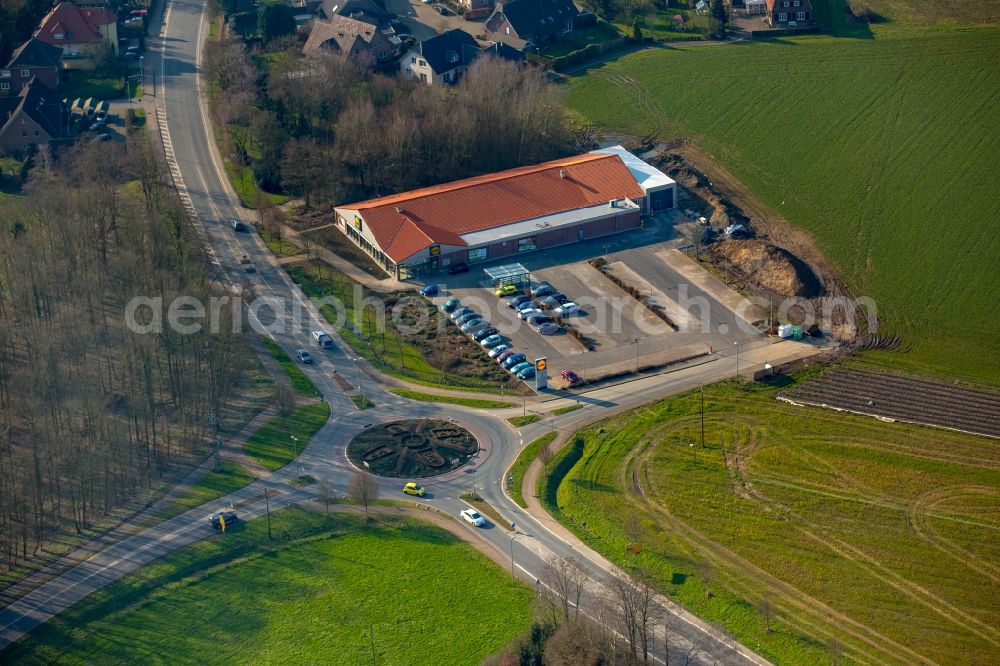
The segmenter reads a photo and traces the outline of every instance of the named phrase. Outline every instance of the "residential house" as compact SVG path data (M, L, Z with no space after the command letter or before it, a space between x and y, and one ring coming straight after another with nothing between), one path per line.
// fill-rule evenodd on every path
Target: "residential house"
M493 42L491 45L483 48L482 53L514 62L521 63L525 61L525 56L524 52L502 42Z
M383 62L392 58L396 51L396 45L381 29L370 23L335 14L331 20L315 20L304 48L306 54L328 51L340 53L365 64L373 64Z
M490 15L495 5L495 0L459 0L459 5L463 8L465 17L469 19L484 17Z
M384 0L321 0L316 10L317 18L331 21L338 16L351 18L382 27L386 27L394 16L387 8Z
M46 145L51 141L69 137L69 114L63 101L50 89L38 80L32 80L15 96L0 98L0 154L23 152L39 145Z
M810 0L767 0L767 13L768 21L773 27L788 28L795 28L810 27L814 26L814 20Z
M62 49L45 43L32 37L14 51L6 67L0 70L0 95L15 95L34 78L53 90L57 89L60 83L60 74L62 66Z
M64 60L90 58L96 49L105 47L110 49L114 54L118 54L117 18L109 8L102 6L82 7L69 2L60 2L41 21L34 37L47 44L62 48Z
M539 47L556 40L561 36L573 30L580 12L571 0L509 0L496 8L486 23L486 36L492 41L500 41L520 50Z
M454 84L480 53L480 47L472 36L460 29L453 29L426 40L420 42L400 60L400 71L402 75L417 79L428 85Z

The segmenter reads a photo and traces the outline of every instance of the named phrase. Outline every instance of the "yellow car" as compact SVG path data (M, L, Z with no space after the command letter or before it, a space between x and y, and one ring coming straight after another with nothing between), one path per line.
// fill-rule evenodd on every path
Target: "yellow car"
M517 294L519 289L514 285L508 283L507 285L503 285L496 290L496 296L500 298Z
M424 496L425 492L424 488L416 483L412 482L408 482L403 488L404 494L412 495L420 497Z

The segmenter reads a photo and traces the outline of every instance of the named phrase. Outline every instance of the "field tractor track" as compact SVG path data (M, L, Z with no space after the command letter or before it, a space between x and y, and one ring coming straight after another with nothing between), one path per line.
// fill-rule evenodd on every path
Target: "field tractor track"
M709 538L672 514L669 510L646 497L632 493L633 499L660 528L677 539L690 551L726 577L726 585L736 593L750 599L760 597L762 586L776 599L775 603L789 611L782 615L781 621L801 633L825 640L847 636L869 647L873 651L863 651L849 644L844 647L854 662L860 664L934 664L934 662L903 645L827 605L762 569ZM623 462L622 468L644 467L656 447L648 446L641 451L633 451ZM754 581L753 585L746 583L748 573Z
M960 545L940 534L932 525L929 519L934 514L930 513L937 505L955 497L972 493L980 493L997 496L996 489L980 486L968 486L930 491L919 498L913 505L908 517L909 522L917 536L932 546L949 555L969 568L1000 584L1000 569L970 552Z

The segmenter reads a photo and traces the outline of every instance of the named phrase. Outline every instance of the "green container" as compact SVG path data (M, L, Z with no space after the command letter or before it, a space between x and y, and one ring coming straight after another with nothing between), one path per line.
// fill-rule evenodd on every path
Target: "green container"
M792 331L792 338L795 340L801 340L803 336L802 326L793 326Z

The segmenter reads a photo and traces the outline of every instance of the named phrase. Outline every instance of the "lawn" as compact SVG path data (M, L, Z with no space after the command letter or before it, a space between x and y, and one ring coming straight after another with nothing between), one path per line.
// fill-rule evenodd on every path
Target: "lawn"
M376 406L371 400L366 397L362 395L351 395L350 398L352 402L359 411L370 408Z
M367 528L354 516L332 514L327 523L321 513L292 509L272 514L274 541L268 541L265 520L258 519L173 554L94 595L35 630L9 656L14 664L252 663L257 664L321 663L354 665L372 661L381 664L475 664L529 627L531 592L522 585L512 586L507 572L447 532L426 523L407 519L382 519Z
M157 515L157 520L164 520L212 500L226 495L255 481L256 477L240 464L233 461L223 460L220 471L211 471L185 490L182 496L166 505Z
M601 21L596 25L579 30L561 36L559 40L547 46L542 52L542 56L553 57L562 56L576 50L584 48L589 44L598 44L620 38L622 36L614 26L608 23Z
M279 469L293 460L303 450L310 440L327 421L330 411L329 404L324 401L295 408L285 416L279 416L272 419L248 438L244 448L245 452L256 461L271 471ZM291 438L297 438L297 442Z
M59 93L62 97L71 101L77 98L84 100L91 96L96 100L113 100L126 98L127 94L122 78L118 76L106 77L99 76L85 70L69 70L64 73L64 81L60 84Z
M528 414L526 415L516 416L507 419L510 424L516 427L522 427L538 421L542 418L537 414Z
M681 41L702 39L710 29L710 18L706 15L700 15L693 11L678 9L657 9L647 13L641 18L640 27L643 37L651 38L657 41ZM679 14L685 18L685 30L676 30L671 17ZM615 26L624 34L632 35L632 26L616 23Z
M584 406L578 403L564 406L559 408L553 409L551 413L554 415L560 415L572 412L582 408Z
M548 446L556 437L556 432L550 432L531 442L522 450L507 472L513 478L510 488L510 496L521 508L527 508L524 500L522 484L525 473L533 460L538 457L543 447Z
M513 407L512 403L491 400L471 398L464 398L449 396L425 393L403 388L391 389L391 392L402 397L412 400L424 402L434 402L450 404L483 409L500 409Z
M289 379L294 390L301 395L308 396L318 396L319 392L311 381L305 374L296 362L273 340L265 336L261 336L261 340L272 356L278 363Z
M724 625L737 638L776 663L829 663L827 640L836 635L851 662L915 663L925 658L940 663L986 664L994 660L1000 635L1000 610L994 599L1000 563L1000 452L993 441L955 432L892 423L774 401L776 389L730 382L705 388L705 448L700 445L700 400L697 391L591 425L549 462L537 491L558 518L590 545L618 563L648 567L665 593L706 620ZM763 598L771 599L778 612L769 633L755 605ZM626 545L643 543L641 556L625 556Z
M883 333L902 337L899 351L866 355L872 362L994 385L1000 384L1000 347L984 341L983 333L994 329L996 260L1000 253L1000 236L993 230L1000 208L994 185L1000 177L1000 134L995 130L1000 118L1000 28L922 28L889 24L873 26L867 40L820 36L757 41L720 47L652 50L628 56L570 81L567 101L583 117L608 130L644 136L660 129L663 138L687 136L757 193L777 212L812 235L821 251L834 262L856 293L876 300Z

